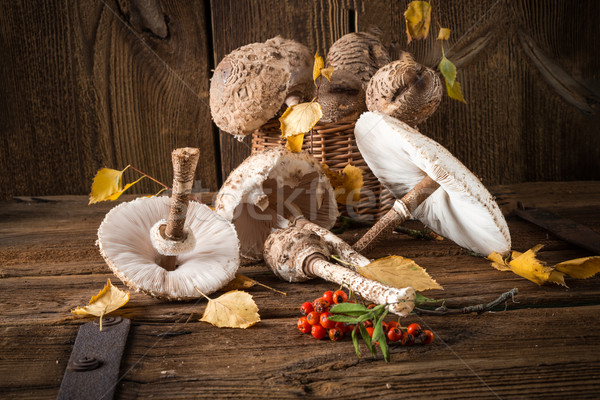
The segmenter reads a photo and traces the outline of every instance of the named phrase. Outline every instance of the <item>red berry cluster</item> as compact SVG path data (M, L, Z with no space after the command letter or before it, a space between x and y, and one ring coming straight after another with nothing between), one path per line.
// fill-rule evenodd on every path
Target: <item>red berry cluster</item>
M340 340L351 328L345 323L330 321L329 305L334 304L339 304L347 301L347 296L345 292L341 290L334 291L326 291L322 297L316 299L312 302L306 302L301 305L300 310L304 316L299 319L297 324L299 329L302 333L310 333L315 339L321 339L327 336L333 341Z
M334 291L327 291L320 297L311 302L306 302L301 305L300 310L303 315L297 322L297 326L302 333L310 334L317 339L323 339L326 335L333 341L337 341L344 337L345 333L352 332L356 327L355 325L341 322L335 322L330 320L329 306L333 304L338 304L347 302L347 296L345 292L341 290ZM428 330L423 330L419 324L413 323L406 328L402 328L397 321L392 321L388 322L382 321L382 327L388 342L399 342L403 346L409 346L416 343L427 344L431 343L434 339L434 335L432 331ZM374 329L373 324L374 320L367 320L362 322L368 333L372 338ZM375 305L371 305L367 308L373 308Z

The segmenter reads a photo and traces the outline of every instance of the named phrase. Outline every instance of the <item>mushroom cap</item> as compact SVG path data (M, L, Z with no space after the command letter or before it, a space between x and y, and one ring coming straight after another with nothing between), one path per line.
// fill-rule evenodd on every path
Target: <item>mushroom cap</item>
M366 110L365 99L365 93L362 86L362 82L351 72L343 70L334 70L330 81L326 79L322 79L319 91L319 102L321 106L323 114L321 122L336 122L351 115L358 115Z
M213 119L219 128L231 134L244 136L250 134L276 115L281 109L288 95L294 94L303 99L312 97L314 89L312 78L312 56L308 48L296 42L276 37L264 43L255 43L243 46L226 55L217 66L211 79L210 92L210 106Z
M133 290L140 291L155 297L176 300L197 298L201 296L195 289L196 287L205 294L213 293L232 280L239 265L239 243L236 232L231 223L220 217L207 206L190 200L187 211L186 227L195 234L195 242L192 250L177 255L177 268L173 271L168 271L157 264L161 256L153 245L150 232L156 222L168 217L171 199L165 196L148 198L144 197L116 206L107 213L98 231L98 244L102 255L114 274Z
M334 43L330 48L327 57L327 65L339 69L348 71L355 74L361 81L365 91L370 80L377 70L390 62L390 55L378 36L365 32L353 32L343 36Z
M428 175L440 185L412 214L432 230L477 253L487 255L493 252L505 253L510 250L511 242L509 231L505 220L498 206L491 195L480 181L459 161L445 148L433 140L421 134L417 130L394 118L380 113L366 112L356 121L355 136L360 152L370 168L380 181L385 186L399 199L403 196Z
M409 53L403 52L399 60L394 61L384 66L373 75L366 90L366 103L369 111L378 111L396 118L412 126L416 126L428 118L437 108L441 102L443 92L441 80L435 71L416 62Z
M252 154L230 174L217 195L215 203L216 213L234 224L240 240L241 255L252 260L262 260L264 243L271 231L287 227L294 216L294 204L308 220L328 229L333 226L338 216L338 211L334 193L330 183L318 161L306 152L294 153L282 146L263 150Z

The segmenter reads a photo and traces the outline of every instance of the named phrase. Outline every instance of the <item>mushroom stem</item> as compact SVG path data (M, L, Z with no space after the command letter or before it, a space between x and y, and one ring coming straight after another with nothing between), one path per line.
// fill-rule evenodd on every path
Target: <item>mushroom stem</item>
M184 240L186 236L184 230L185 222L189 200L194 180L197 163L199 159L199 148L178 148L172 152L172 160L174 173L170 209L167 224L160 227L160 232L163 238L168 240L180 242ZM176 256L172 255L161 255L161 259L159 265L168 271L172 271L176 269Z
M347 243L330 231L320 226L309 221L303 217L300 217L295 220L295 226L309 230L318 235L331 247L332 252L348 263L352 270L356 270L356 267L363 267L371 263L371 260L359 253Z
M399 289L388 286L364 277L357 273L339 265L328 262L321 254L315 253L304 260L304 273L310 277L319 277L330 282L345 286L362 297L369 302L380 304L388 304L389 311L400 316L406 316L414 308L415 291L410 287Z
M401 199L395 201L393 208L389 211L352 246L358 252L362 252L369 249L379 240L387 236L397 227L410 217L411 213L431 195L440 185L430 177L426 176Z
M296 105L300 103L301 99L300 95L296 93L294 93L287 96L284 102L289 107Z

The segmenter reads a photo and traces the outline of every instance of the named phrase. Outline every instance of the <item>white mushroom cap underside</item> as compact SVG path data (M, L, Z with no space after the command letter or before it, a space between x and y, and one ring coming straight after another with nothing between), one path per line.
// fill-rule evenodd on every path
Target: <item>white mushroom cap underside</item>
M269 234L275 229L288 227L290 215L287 200L296 205L308 220L328 229L334 225L338 215L334 192L318 161L308 153L292 153L284 147L278 147L257 152L251 155L231 173L219 192L215 201L216 212L235 225L240 241L241 254L245 257L256 260L262 259L264 243Z
M363 157L373 172L383 184L399 199L428 175L442 186L413 212L414 216L434 231L452 240L461 246L481 254L487 255L494 251L504 253L510 250L511 242L509 231L505 220L493 197L476 177L444 147L399 120L380 113L368 112L362 115L356 123L355 134L358 147Z
M132 289L150 294L156 297L172 299L188 299L200 297L195 287L206 294L213 293L232 280L239 265L239 244L234 226L204 205L193 201L189 203L187 212L186 225L195 234L196 242L192 251L177 255L177 268L173 271L167 271L156 263L161 257L151 243L150 230L157 221L168 217L169 213L170 201L168 197L142 198L115 206L106 216L98 231L98 244L102 255L114 274Z

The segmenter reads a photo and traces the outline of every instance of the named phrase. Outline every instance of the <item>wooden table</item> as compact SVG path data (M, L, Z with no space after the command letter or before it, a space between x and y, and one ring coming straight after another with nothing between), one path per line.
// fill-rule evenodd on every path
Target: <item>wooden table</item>
M444 286L445 290L424 292L430 297L447 299L447 306L457 307L489 301L515 286L520 290L515 303L509 301L507 311L455 316L410 316L405 322L418 322L436 332L436 341L430 346L392 347L390 364L365 354L358 360L349 338L340 342L318 341L297 332L298 305L333 287L320 279L298 285L278 281L263 265L241 267L240 272L286 293L286 297L257 286L249 289L259 308L262 321L248 330L220 329L198 321L206 302L163 302L134 292L129 303L116 313L132 320L116 398L291 398L305 396L316 398L591 398L600 396L600 277L567 281L569 289L551 284L540 287L511 273L494 270L486 260L472 255L448 241L421 241L399 234L383 243L370 257L400 254L414 259ZM123 288L104 263L95 245L97 227L114 203L88 206L86 197L21 198L0 204L0 341L0 398L55 398L80 324L90 320L70 314L69 309L86 303L109 279ZM509 213L519 199L529 206L546 207L600 232L600 182L522 184L492 187L504 212ZM591 254L554 237L538 227L508 215L514 250L525 250L539 243L546 245L539 258L551 263ZM342 236L350 242L357 239L364 229L345 232ZM165 332L185 334L164 336ZM406 225L419 227L415 221Z

